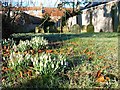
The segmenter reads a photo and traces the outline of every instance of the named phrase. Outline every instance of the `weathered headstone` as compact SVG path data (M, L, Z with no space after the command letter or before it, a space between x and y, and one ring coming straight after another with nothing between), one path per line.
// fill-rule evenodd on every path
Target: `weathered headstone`
M79 25L78 24L75 24L70 28L70 32L73 33L80 33L81 31L81 29Z

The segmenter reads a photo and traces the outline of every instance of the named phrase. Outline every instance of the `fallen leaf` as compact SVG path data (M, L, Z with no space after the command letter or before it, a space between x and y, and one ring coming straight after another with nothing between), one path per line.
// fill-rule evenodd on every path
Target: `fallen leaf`
M99 77L96 79L96 82L105 82L106 81L103 75Z
M46 50L46 53L52 53L54 51L52 50Z
M26 56L27 52L27 51L25 51L24 53Z
M109 77L105 77L105 80L109 81L111 79Z
M85 54L89 55L93 55L95 53L93 52L88 52Z
M88 52L88 48L87 47L84 51L83 49L83 53L84 53Z
M28 70L27 73L28 76L32 76L32 71L30 70Z
M75 42L71 42L72 45L78 46L79 45Z
M34 50L30 50L30 53L33 54L34 54Z
M92 60L92 56L89 56L88 60Z
M60 54L55 50L52 52L55 54Z
M105 57L103 56L99 56L99 59L103 59Z
M101 67L103 68L101 69L97 72L96 77L97 78L101 76L101 72L107 68L109 68L109 66L103 66L105 67Z
M106 70L104 69L111 67L109 66L105 66L101 68L103 69L101 70Z
M38 53L42 53L44 51L42 50L38 50Z
M100 69L97 73L96 78L99 78L101 75L101 71Z
M5 46L3 46L3 48L5 51L7 47Z
M19 74L22 79L23 75L23 74L20 70L20 74Z
M10 71L13 69L9 68L3 66L2 69L3 72Z

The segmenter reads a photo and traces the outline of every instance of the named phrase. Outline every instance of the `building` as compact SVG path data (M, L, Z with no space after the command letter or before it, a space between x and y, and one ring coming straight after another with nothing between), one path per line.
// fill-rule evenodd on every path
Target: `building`
M84 26L87 28L87 27L90 23L91 21L92 23L92 24L94 27L94 32L102 32L100 31L107 32L114 32L118 31L118 26L120 23L120 18L119 20L120 14L120 2L119 0L115 0L113 1L101 3L98 3L94 2L90 5L89 5L86 7L81 9L82 13L82 14L72 17L71 16L68 20L68 26L69 28L75 24L79 24L81 27ZM92 18L90 20L90 13L92 14Z

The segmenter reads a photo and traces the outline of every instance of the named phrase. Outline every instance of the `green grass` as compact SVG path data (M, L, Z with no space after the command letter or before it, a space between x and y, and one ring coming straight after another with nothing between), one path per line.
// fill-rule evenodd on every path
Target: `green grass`
M50 79L51 78L44 78L44 80L42 81L39 80L41 80L39 76L37 78L35 75L33 79L26 78L22 79L20 78L19 77L18 82L23 82L20 84L24 86L23 87L35 86L39 86L39 85L43 86L43 82L47 85L48 84L55 87L66 88L101 88L118 88L118 44L118 33L90 33L74 34L68 33L70 34L38 34L28 33L25 33L21 34L14 34L9 38L13 38L13 39L18 41L21 39L26 40L24 39L29 39L34 36L44 36L49 42L50 43L55 43L48 48L51 49L54 51L53 53L65 55L69 61L69 65L68 63L69 68L65 71L67 72L62 72L60 76L57 76ZM108 68L106 68L102 71L101 70L101 74L105 76L109 76L110 80L103 83L104 82L96 82L96 77L97 73L99 70L104 68L106 66L108 66ZM55 44L57 43L61 45L59 45ZM48 83L46 82L48 79Z

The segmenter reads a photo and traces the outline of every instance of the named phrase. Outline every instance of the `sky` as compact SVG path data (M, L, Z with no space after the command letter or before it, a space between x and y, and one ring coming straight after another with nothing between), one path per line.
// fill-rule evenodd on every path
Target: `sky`
M17 5L18 1L20 3L22 1L22 6L40 6L41 2L43 5L43 7L57 7L58 3L60 3L60 1L70 1L68 2L72 1L75 1L75 4L77 0L4 0L0 0L1 1L5 1L12 2L12 5ZM91 0L78 0L79 1L82 3L80 5L84 7L85 5L85 3L83 2L88 1L93 1ZM94 0L95 2L98 1L96 2L100 1L98 2L103 1L107 1L105 0ZM72 7L72 3L71 5L66 5L66 7Z

